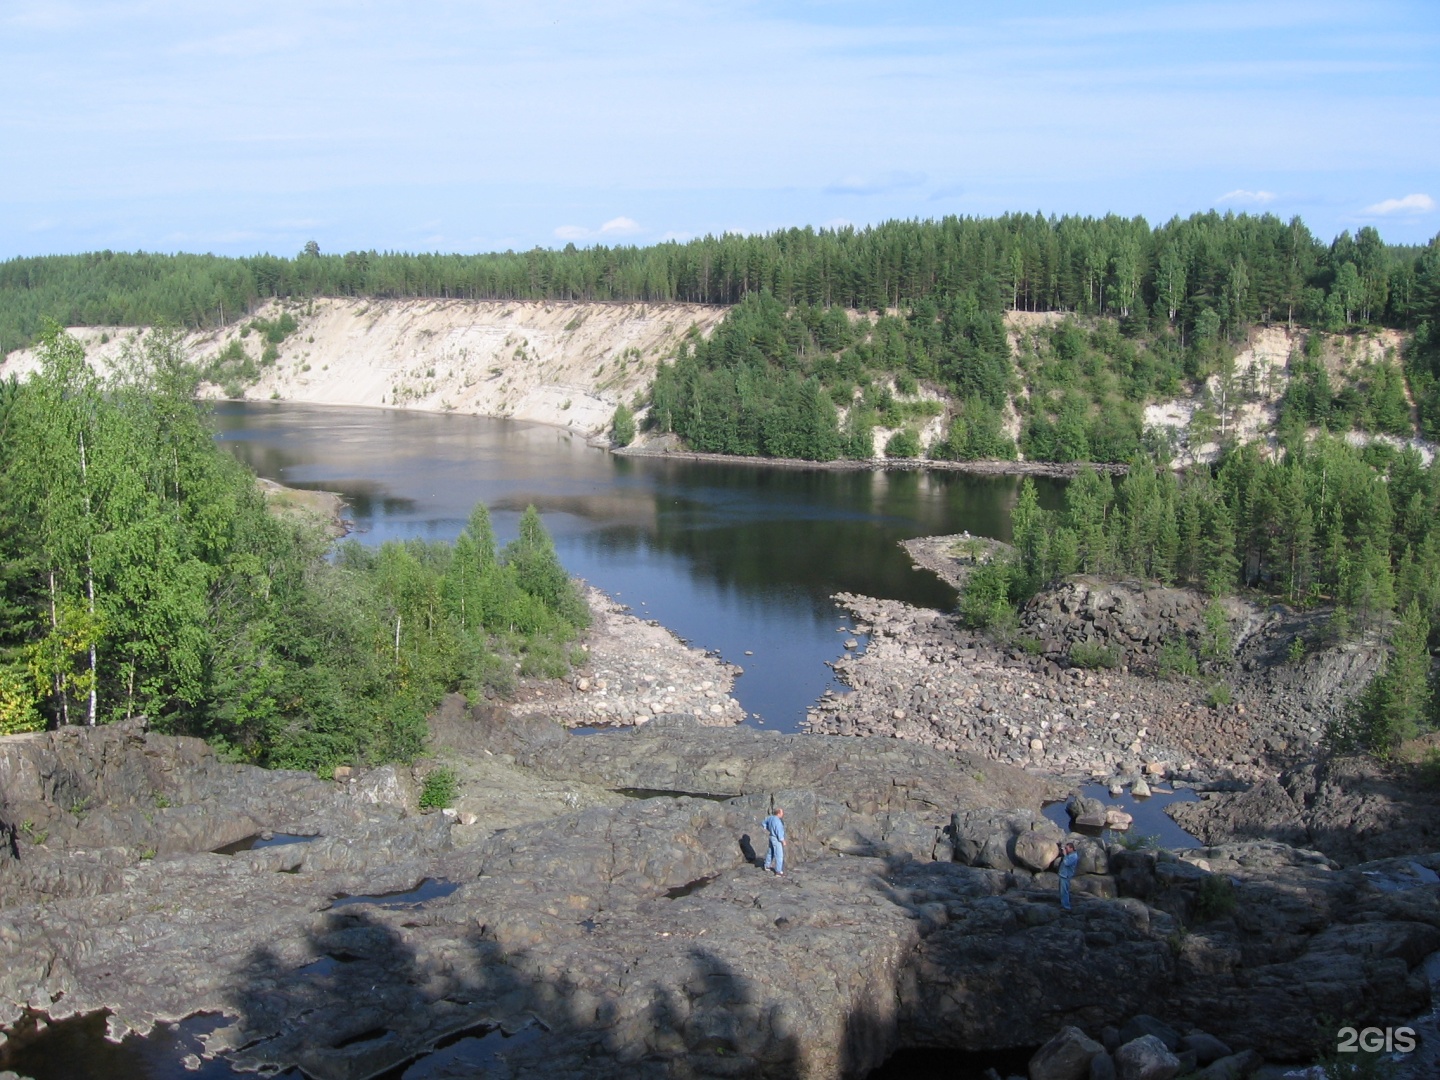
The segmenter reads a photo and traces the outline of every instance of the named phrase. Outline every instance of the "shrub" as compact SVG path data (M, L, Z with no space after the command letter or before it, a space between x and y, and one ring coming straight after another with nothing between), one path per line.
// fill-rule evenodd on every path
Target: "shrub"
M1431 789L1440 789L1440 748L1430 747L1416 768L1419 782L1423 787Z
M966 624L973 628L985 628L1014 622L1016 618L1010 599L1012 578L1016 568L1005 560L992 560L973 569L966 579L959 598L959 611Z
M455 771L446 765L431 770L425 777L419 799L419 808L424 809L438 809L450 806L454 802L458 792L458 783Z
M1069 658L1071 663L1078 667L1091 669L1100 668L1114 668L1120 664L1120 651L1112 646L1103 646L1089 642L1077 642L1069 649Z
M627 446L634 440L636 432L633 413L622 403L616 406L612 420L611 433L613 441L620 446Z
M1194 914L1197 921L1204 922L1227 915L1234 909L1236 900L1233 888L1229 879L1219 875L1210 874L1201 879L1200 885L1194 907Z
M1193 652L1183 639L1172 639L1162 646L1157 661L1158 672L1165 677L1181 676L1194 677L1198 675L1198 662Z
M885 452L888 458L914 458L919 456L921 449L918 437L914 432L907 429L902 429L893 433L885 445Z
M1207 704L1214 709L1231 704L1233 699L1231 689L1227 683L1220 681L1212 685L1207 694Z
M23 671L17 668L0 668L0 735L22 732L44 730L45 719L36 708L36 701L30 680Z
M1221 662L1230 660L1232 656L1233 646L1228 617L1220 601L1212 601L1207 607L1204 614L1204 632L1202 637L1201 652L1203 659Z

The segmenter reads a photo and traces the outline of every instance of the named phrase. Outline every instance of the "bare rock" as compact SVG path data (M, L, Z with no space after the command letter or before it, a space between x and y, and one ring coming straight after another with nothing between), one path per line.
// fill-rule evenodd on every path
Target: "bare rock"
M1154 1035L1146 1035L1120 1045L1115 1055L1116 1070L1119 1080L1171 1080L1180 1073L1181 1060L1168 1050L1163 1041Z
M1085 1080L1090 1075L1091 1063L1094 1057L1106 1053L1101 1045L1088 1037L1078 1027L1066 1026L1049 1039L1032 1057L1028 1064L1029 1080Z

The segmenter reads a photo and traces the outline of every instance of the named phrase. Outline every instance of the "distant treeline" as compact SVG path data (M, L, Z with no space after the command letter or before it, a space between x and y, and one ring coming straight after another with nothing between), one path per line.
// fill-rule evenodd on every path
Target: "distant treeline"
M671 301L731 305L751 293L768 292L783 303L880 311L970 294L982 310L1068 311L1153 321L1188 331L1211 321L1228 334L1257 321L1292 320L1337 328L1361 322L1414 327L1435 309L1437 247L1388 247L1372 227L1324 245L1299 219L1208 213L1151 227L1143 218L1012 215L991 219L948 217L938 221L894 221L863 229L788 229L761 236L728 235L639 247L601 247L462 255L357 252L325 254L312 244L296 257L99 253L14 259L0 264L0 349L7 351L32 342L46 316L68 325L170 324L194 329L232 322L271 298L345 297L592 301Z

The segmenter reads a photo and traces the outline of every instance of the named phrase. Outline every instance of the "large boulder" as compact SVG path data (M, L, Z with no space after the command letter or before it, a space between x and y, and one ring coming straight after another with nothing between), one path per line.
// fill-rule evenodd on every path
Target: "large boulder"
M1074 827L1100 829L1107 826L1107 808L1101 800L1075 792L1071 794L1064 805Z
M1183 1036L1179 1041L1177 1049L1194 1053L1198 1064L1204 1066L1233 1054L1231 1047L1221 1040L1205 1032L1196 1032Z
M1173 1027L1150 1015L1142 1013L1131 1018L1120 1028L1119 1037L1122 1045L1152 1034L1163 1043L1167 1049L1173 1051L1180 1048L1181 1036Z
M1028 1064L1029 1080L1086 1080L1090 1075L1092 1059L1097 1055L1104 1055L1104 1047L1088 1037L1078 1027L1066 1026L1049 1040L1033 1055Z
M952 813L949 831L955 861L974 866L1000 870L1020 868L1033 872L1045 871L1054 863L1065 835L1041 814L1026 810L1001 810L986 808Z
M1118 1080L1172 1080L1181 1071L1181 1060L1169 1050L1161 1039L1154 1035L1146 1035L1125 1043L1116 1051L1115 1058Z

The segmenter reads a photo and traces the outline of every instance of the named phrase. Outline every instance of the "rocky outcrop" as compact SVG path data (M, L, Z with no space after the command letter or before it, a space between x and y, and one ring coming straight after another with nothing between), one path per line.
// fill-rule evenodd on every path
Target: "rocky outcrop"
M449 839L443 834L416 846L401 825L415 807L414 790L401 783L393 765L355 779L354 785L335 785L308 774L222 762L202 740L152 734L141 720L88 729L78 727L0 738L0 817L9 840L0 853L0 908L50 900L86 897L126 888L148 860L207 852L270 832L307 836L371 838L384 831L390 848L430 851ZM367 858L394 858L362 842L346 857L351 867L362 869ZM318 859L323 843L309 857Z
M300 1068L321 1080L360 1080L424 1055L439 1042L509 1033L496 1076L862 1076L901 1045L979 1049L1035 1046L1068 1025L1093 1033L1148 1012L1182 1036L1211 1031L1233 1048L1291 1061L1316 1051L1315 1015L1406 1018L1429 1001L1419 963L1440 946L1440 904L1432 887L1337 870L1322 856L1267 842L1209 848L1184 857L1099 847L1077 882L1075 911L1059 910L1053 874L1037 869L1051 829L1035 812L1052 787L1023 773L908 744L774 735L663 716L631 731L576 737L534 716L511 725L492 711L452 713L437 734L451 756L483 758L533 791L625 789L633 796L571 809L555 798L545 819L494 827L377 808L316 780L314 813L331 831L316 841L236 854L164 854L125 867L123 888L0 911L0 1023L14 1023L27 1008L58 1018L109 1008L113 1036L205 1010L224 1015L204 1046L248 1069ZM753 865L760 818L783 803L793 843L784 880ZM171 752L159 737L134 733L105 762L117 774L145 775L138 760ZM952 854L999 834L1009 868L957 863ZM190 767L246 783L247 771L200 758ZM951 844L935 834L954 816ZM1105 878L1115 891L1078 887Z
M1237 792L1208 792L1198 802L1172 805L1168 811L1181 827L1208 843L1247 838L1265 838L1318 849L1345 865L1440 850L1440 792L1416 779L1413 766L1380 763L1364 757L1333 757L1314 762Z
M806 729L817 733L896 737L1064 776L1104 779L1143 771L1201 782L1225 779L1256 780L1310 761L1318 751L1326 724L1375 670L1384 653L1375 643L1353 642L1323 647L1323 616L1229 602L1233 655L1194 680L1156 678L1155 655L1166 641L1198 638L1208 600L1188 591L1078 578L1035 598L1024 611L1018 644L1009 647L959 626L954 617L892 601L842 594L836 598L856 616L855 631L870 635L864 654L835 661L835 672L855 693L826 695L807 715ZM1081 644L1112 651L1117 667L1088 669L1075 663L1070 652ZM1233 700L1212 705L1211 688L1223 683ZM1290 660L1290 645L1296 639L1310 643L1300 661Z

